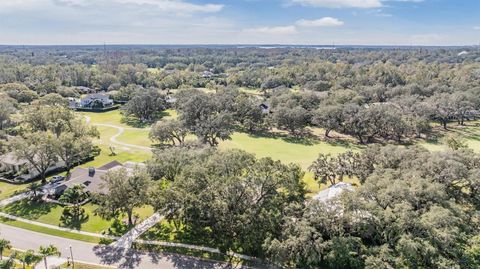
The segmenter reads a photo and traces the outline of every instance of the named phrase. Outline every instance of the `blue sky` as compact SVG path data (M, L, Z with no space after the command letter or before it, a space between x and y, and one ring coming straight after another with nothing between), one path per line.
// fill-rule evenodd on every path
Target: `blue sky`
M0 0L0 44L200 44L327 44L388 45L471 45L480 43L480 0L231 0L227 1L213 0Z

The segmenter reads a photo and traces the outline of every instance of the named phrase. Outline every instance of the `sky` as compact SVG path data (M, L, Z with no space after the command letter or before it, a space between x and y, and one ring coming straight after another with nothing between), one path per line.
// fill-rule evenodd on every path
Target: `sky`
M267 44L342 45L472 45L480 43L480 0L226 0L222 1L218 0L0 0L0 44L9 45L56 45L109 44Z

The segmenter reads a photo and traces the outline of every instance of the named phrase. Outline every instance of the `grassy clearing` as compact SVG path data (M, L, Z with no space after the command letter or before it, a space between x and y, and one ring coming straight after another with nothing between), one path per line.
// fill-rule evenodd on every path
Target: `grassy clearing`
M41 202L37 202L26 200L22 200L2 208L3 212L16 216L46 224L73 229L96 233L100 233L105 232L115 226L113 220L106 220L95 214L94 212L97 206L91 203L81 206L85 211L85 218L74 222L66 221L61 220L63 210L62 206L56 204ZM135 214L139 216L139 221L144 219L153 214L153 209L150 207L135 209Z
M478 153L480 153L480 121L472 121L467 123L463 126L451 123L449 125L447 130L445 130L440 126L434 124L434 134L437 138L436 141L422 141L417 144L423 146L429 150L434 151L438 151L447 150L448 148L443 139L447 136L451 136L456 138L460 138L469 148Z
M117 141L134 145L140 146L144 146L149 147L152 143L152 142L149 138L149 130L143 130L145 129L137 130L133 130L127 129L123 134L118 137L117 136Z
M348 150L357 150L361 148L352 144L336 143L332 143L311 139L304 139L294 140L282 137L258 136L245 133L237 133L232 134L232 139L222 142L219 147L222 149L236 148L241 149L254 154L258 157L270 157L273 159L282 161L284 163L295 163L300 165L305 171L307 169L320 153L329 154L337 154L342 153Z

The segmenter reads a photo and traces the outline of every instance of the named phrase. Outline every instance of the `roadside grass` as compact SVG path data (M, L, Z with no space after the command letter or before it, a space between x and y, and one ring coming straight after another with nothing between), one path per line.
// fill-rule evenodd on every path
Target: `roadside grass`
M11 226L36 232L56 236L71 239L92 243L96 243L97 244L101 242L101 238L94 237L80 234L63 231L58 230L44 227L23 222L9 219L5 218L0 218L0 222Z
M1 209L5 213L30 220L52 225L67 228L90 232L97 233L104 233L110 230L115 232L126 229L123 227L118 227L118 223L114 224L114 220L106 220L95 214L94 211L99 207L91 203L89 203L81 207L85 210L84 218L81 219L74 222L68 220L66 221L62 221L63 206L57 204L42 202L44 201L37 202L25 199L11 204ZM138 215L140 221L148 217L153 214L153 208L145 206L146 207L135 209L135 214Z
M87 264L75 261L74 266L75 269L108 269L117 268L115 267L105 266L99 265ZM65 263L61 266L57 268L60 269L69 269L73 268L72 265L69 265Z
M222 262L234 265L233 268L236 268L240 266L256 266L253 262L242 260L238 258L228 256L223 254L217 253L213 253L205 251L188 249L179 247L169 247L154 245L142 244L134 243L136 248L136 249L143 250L151 252L160 253L166 253L163 255L168 258L169 254L179 254L184 256L195 257L200 259L213 261L216 262Z

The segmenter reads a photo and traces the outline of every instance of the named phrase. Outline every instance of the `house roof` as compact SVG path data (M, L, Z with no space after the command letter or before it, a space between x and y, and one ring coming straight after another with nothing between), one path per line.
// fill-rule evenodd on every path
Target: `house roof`
M102 177L109 171L107 170L99 170L95 169L93 173L90 173L89 168L77 168L73 170L69 177L70 178L58 187L61 189L65 189L70 188L76 185L84 185L86 190L92 193L105 193L106 191L101 185L102 181Z
M106 100L110 100L110 97L108 95L96 93L94 94L90 94L88 95L84 98L82 99L86 100L90 100L88 99L92 100L97 99Z
M336 197L337 197L345 191L354 191L354 189L352 185L348 183L342 182L340 182L328 188L317 193L313 198L314 199L322 202L326 202Z
M28 163L28 161L26 160L17 158L12 152L5 154L0 156L0 162L5 164L12 165L22 165Z
M57 193L62 192L66 189L80 184L85 186L86 190L91 193L106 193L109 191L102 187L103 177L110 171L123 168L127 169L127 173L130 173L136 167L145 165L140 163L126 162L124 165L117 161L113 161L98 168L77 168L72 171L68 179L62 184L55 187Z
M114 167L118 166L122 166L123 165L119 162L115 160L116 161L113 161L102 166L97 169L100 170L108 170Z

